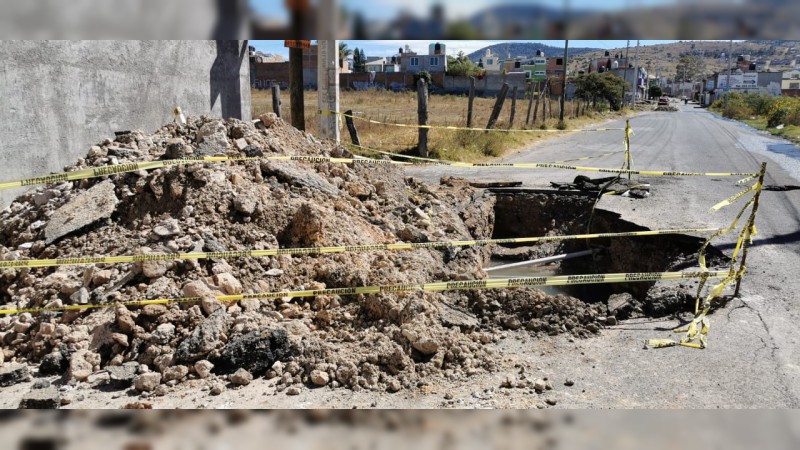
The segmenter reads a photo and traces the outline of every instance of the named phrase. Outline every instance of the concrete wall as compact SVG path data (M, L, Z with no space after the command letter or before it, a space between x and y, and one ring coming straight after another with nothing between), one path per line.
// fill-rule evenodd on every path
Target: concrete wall
M246 41L1 41L0 46L0 149L0 179L4 181L59 172L85 154L91 145L107 137L114 137L113 131L137 129L151 131L173 120L172 109L179 104L187 115L205 114L250 119L249 61ZM23 189L0 191L0 208L7 206Z
M516 85L518 88L518 97L522 98L526 85L525 73L510 73L506 75L498 74L487 74L481 79L476 79L475 86L475 95L481 97L493 97L497 95L502 87L503 83L508 83L511 90ZM460 77L444 76L444 90L449 93L454 93L465 94L469 92L469 77Z

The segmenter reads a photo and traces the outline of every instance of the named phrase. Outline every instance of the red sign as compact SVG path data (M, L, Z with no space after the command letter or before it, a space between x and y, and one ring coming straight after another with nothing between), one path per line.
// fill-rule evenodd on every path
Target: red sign
M310 48L310 40L285 40L284 43L284 47L293 48L299 48L306 49Z

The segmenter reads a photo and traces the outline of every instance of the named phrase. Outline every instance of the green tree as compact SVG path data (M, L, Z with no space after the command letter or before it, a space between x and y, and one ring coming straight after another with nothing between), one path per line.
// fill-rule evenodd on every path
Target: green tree
M660 86L656 85L651 85L649 89L649 94L650 98L657 98L662 96L663 92L662 88Z
M363 49L355 48L353 51L353 71L361 73L367 71L365 66L366 62L366 57Z
M692 55L684 55L680 57L676 67L676 74L674 78L676 82L680 82L701 79L703 74L703 62L700 57Z
M471 76L476 74L480 70L462 51L455 57L448 57L448 62L447 75L454 76Z
M339 41L339 51L338 49L339 56L339 63L341 69L343 67L343 63L347 58L353 54L353 52L344 41Z
M575 79L576 89L576 95L591 100L593 104L593 108L597 109L597 100L604 100L608 102L612 110L619 110L622 105L623 86L627 83L621 78L609 72L601 73L594 72L588 74L580 75Z

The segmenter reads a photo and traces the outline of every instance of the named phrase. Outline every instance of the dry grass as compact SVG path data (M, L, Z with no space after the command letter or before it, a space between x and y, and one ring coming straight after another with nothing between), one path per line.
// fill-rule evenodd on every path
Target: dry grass
M482 132L478 131L432 129L429 133L429 148L431 157L459 161L477 162L502 155L559 133ZM363 91L342 91L340 101L340 111L352 109L356 115L383 122L413 124L417 123L417 100L415 92L396 92L381 90ZM416 154L418 130L371 123L355 120L362 146L390 152ZM431 95L429 102L429 121L430 125L455 126L466 127L467 97L452 95ZM572 101L565 104L565 119L568 129L581 128L605 119L624 116L625 112L592 113L570 120L573 109ZM486 127L495 100L492 98L476 98L473 110L473 127ZM317 123L317 91L305 91L305 112L306 130L316 135ZM253 116L272 111L271 94L268 90L252 90ZM540 129L542 125L542 114L540 106L538 123L525 128L528 100L517 99L514 129ZM508 128L512 100L507 98L495 128ZM546 120L546 128L555 129L558 123L558 100L552 99L553 117ZM282 95L282 117L290 122L290 111L288 93L284 91ZM349 135L342 122L342 140L349 143ZM576 101L574 107L576 115L578 105Z

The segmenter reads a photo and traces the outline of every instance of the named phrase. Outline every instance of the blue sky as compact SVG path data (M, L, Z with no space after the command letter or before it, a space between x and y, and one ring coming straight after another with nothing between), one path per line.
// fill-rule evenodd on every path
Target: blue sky
M417 53L427 54L428 44L433 41L426 40L422 41L383 41L379 40L361 41L347 40L348 45L351 49L356 47L364 49L367 56L390 56L397 53L398 49L407 44ZM557 47L563 47L564 40L538 41L509 40L451 41L442 40L447 46L448 54L456 54L461 50L468 54L479 49L496 43L509 42L538 42ZM607 49L616 48L624 48L627 42L623 40L570 40L570 47L590 47ZM263 52L281 55L288 59L288 49L283 46L283 41L267 41L251 40L250 45ZM661 43L678 42L675 40L642 40L640 45L652 45ZM631 45L635 47L635 41L631 41Z
M554 8L564 8L566 2L562 0L399 0L338 0L349 10L361 10L368 19L387 19L393 17L400 11L408 11L420 15L427 15L432 4L437 3L443 5L449 19L456 19L471 15L478 11L490 7L503 4L539 4L548 5ZM648 7L672 3L676 3L676 0L571 0L570 4L572 9L606 10L616 10L631 6ZM257 13L282 20L287 18L285 8L275 8L276 0L250 0L250 4Z

